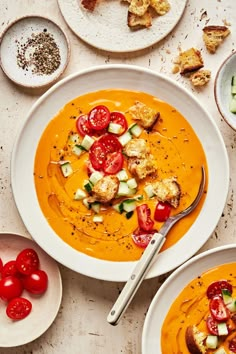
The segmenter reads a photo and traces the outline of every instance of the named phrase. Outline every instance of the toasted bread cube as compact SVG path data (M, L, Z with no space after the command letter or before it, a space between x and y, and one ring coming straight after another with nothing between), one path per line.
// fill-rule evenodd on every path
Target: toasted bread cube
M188 349L191 354L205 354L207 351L207 349L204 343L204 342L206 338L206 334L202 332L200 332L196 326L189 326L186 331L185 338Z
M203 28L203 39L207 49L210 53L214 54L216 51L218 47L230 33L230 30L225 26L215 26L211 25L213 26L207 26Z
M162 16L166 14L170 9L170 5L168 1L169 0L150 0L150 6L155 10L158 15Z
M140 158L132 157L128 159L128 168L132 175L136 176L140 180L145 178L147 176L155 172L157 168L156 167L156 163L152 154L148 154L144 157L146 158Z
M154 193L159 201L163 202L167 202L173 206L174 208L178 208L180 199L181 191L180 186L175 177L169 177L171 178L166 178L161 181L158 181L153 184L153 189Z
M150 0L131 0L128 10L129 12L134 14L138 16L143 16L147 11L150 4Z
M143 15L142 16L138 16L128 11L127 22L128 26L132 29L134 30L142 28L147 28L152 26L152 18L150 12L148 11Z
M190 48L190 49L180 53L179 57L180 61L180 73L182 74L186 74L201 69L204 65L200 51L194 48Z
M81 4L82 4L84 8L92 12L94 9L96 5L97 1L98 0L81 0Z
M193 86L202 86L206 85L209 81L211 77L211 72L208 70L200 70L196 72L192 74L191 74L190 78L190 82L191 82Z
M137 101L133 104L135 105L129 108L129 112L132 116L133 119L138 121L139 124L145 129L153 127L153 126L157 121L160 115L159 112L156 111L149 107L145 104L141 102Z

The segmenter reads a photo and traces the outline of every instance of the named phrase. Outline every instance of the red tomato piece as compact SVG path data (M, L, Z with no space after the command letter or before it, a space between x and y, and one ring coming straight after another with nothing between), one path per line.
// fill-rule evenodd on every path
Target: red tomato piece
M92 167L96 170L101 170L105 161L106 155L105 147L101 144L99 140L96 140L92 145L89 151L90 163L91 161Z
M154 219L159 222L163 222L167 220L170 215L171 209L171 205L169 203L165 202L158 202L158 204L156 206L154 215Z
M32 303L29 300L22 297L18 297L13 299L8 303L6 310L6 313L8 317L14 320L18 320L23 319L28 316L31 311L32 307Z
M95 107L89 112L88 117L88 123L91 129L93 129L97 131L103 129L107 127L110 121L110 113L107 107L102 105L100 105Z
M103 171L107 174L115 174L120 171L123 166L124 158L122 153L120 152L115 152L107 154L105 162L103 167Z
M1 272L3 265L2 259L0 257L0 272Z
M4 277L12 275L13 276L17 276L18 272L18 270L16 266L16 261L14 260L10 260L12 261L8 261L2 268L1 273L3 279Z
M23 288L21 281L16 277L14 276L8 276L0 280L0 296L2 300L7 301L8 301L16 297L18 297L22 294Z
M106 134L100 137L99 141L105 148L106 153L110 153L117 152L122 150L122 146L118 139L113 135L111 134Z
M136 209L137 211L138 221L139 227L143 230L148 231L152 230L154 225L154 221L151 218L151 211L147 204L143 204L139 206L138 205Z
M115 123L120 125L122 129L121 130L119 134L117 135L122 135L127 129L128 128L128 124L126 119L124 115L120 112L111 112L110 117L111 122Z
M146 248L149 243L151 239L153 234L158 231L154 230L152 230L147 233L146 231L142 230L139 228L138 228L133 232L132 237L133 241L137 246L142 248Z
M217 336L218 334L218 322L214 320L211 316L208 316L208 317L206 321L207 328L210 334L215 335Z
M209 308L210 306L210 311L212 316L215 320L220 322L228 320L230 316L230 312L229 311L224 303L223 299L219 296L214 296L210 301Z
M37 254L35 250L28 248L30 249L25 249L19 253L16 259L16 265L19 272L25 275L27 275L31 273L39 267L39 259Z
M235 337L231 339L229 343L229 350L234 353L236 353L236 337Z
M45 271L41 270L37 269L39 270L36 270L29 275L28 275L23 278L23 282L24 288L28 291L33 294L41 294L45 292L47 288L48 284L48 277Z
M228 290L231 295L232 293L232 285L226 280L219 280L221 281L216 281L212 283L208 286L207 293L207 297L210 299L217 295L222 296L222 289L227 290Z
M76 121L76 127L79 134L83 136L88 135L93 135L94 133L93 128L92 130L88 122L88 115L81 115L81 117L80 115Z

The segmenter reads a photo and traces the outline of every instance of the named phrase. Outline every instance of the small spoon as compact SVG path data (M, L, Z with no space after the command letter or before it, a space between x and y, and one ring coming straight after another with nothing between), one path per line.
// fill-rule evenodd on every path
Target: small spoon
M201 169L202 174L201 181L199 188L198 193L195 199L190 206L176 215L169 217L163 225L158 233L154 233L151 240L148 245L140 259L134 269L131 275L108 315L107 319L108 323L114 325L118 324L121 317L129 305L150 267L153 262L154 257L160 250L166 239L167 234L174 224L184 217L192 212L198 204L202 196L204 189L206 179L205 170L203 165Z

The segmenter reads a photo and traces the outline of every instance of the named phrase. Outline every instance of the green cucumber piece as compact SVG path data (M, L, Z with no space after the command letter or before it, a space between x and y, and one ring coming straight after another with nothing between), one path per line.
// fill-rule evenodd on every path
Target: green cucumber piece
M126 213L126 218L129 219L131 218L134 212L135 211L131 211Z
M126 182L121 181L119 185L119 187L118 191L117 196L128 196L130 193L130 189L127 184Z
M216 349L218 344L218 337L214 335L208 335L206 339L206 344L207 348L212 349Z
M149 184L145 186L144 189L145 193L147 194L148 198L152 198L155 194L153 187L151 184Z
M130 212L135 210L136 208L136 201L133 199L127 199L122 202L123 206L123 210L127 212Z
M79 142L79 134L75 133L71 135L70 135L68 140L73 144L78 144Z
M92 190L93 186L91 182L87 180L84 181L84 187L85 189L89 194Z
M125 146L131 139L132 141L132 136L129 131L126 131L123 135L119 136L118 139L122 146Z
M127 173L125 169L121 169L116 175L120 182L121 181L127 181L128 179L129 178Z
M129 129L129 131L133 136L138 137L140 136L143 130L137 123L133 124Z
M217 324L218 332L219 336L223 336L228 335L228 328L226 323L224 322L220 323Z
M99 213L101 208L101 204L98 202L95 202L91 203L91 208L97 215Z
M113 205L113 209L117 211L117 212L121 214L124 210L123 207L123 202L119 203Z
M62 172L64 177L66 177L70 176L73 172L72 166L71 166L70 162L66 161L68 162L65 162L60 165L61 169Z
M230 112L235 113L236 113L236 97L232 97L234 98L231 98L229 105Z
M86 194L83 190L79 188L80 189L77 189L74 195L74 200L80 200L84 199L87 195Z
M87 151L88 151L94 142L95 140L91 137L87 135L85 135L81 144L83 148Z
M236 86L236 75L232 76L231 82L231 86Z
M89 179L89 180L94 186L102 177L103 179L103 174L98 171L96 171L92 173Z
M86 151L82 145L79 145L77 144L73 146L72 151L75 155L79 156L85 151Z
M229 303L227 303L227 307L230 312L236 312L236 299L231 299L233 300Z
M93 222L100 223L104 222L103 221L103 216L99 215L95 215L93 218Z
M223 289L221 290L222 294L223 300L226 305L232 302L232 297L230 291L226 289Z
M137 188L137 183L135 178L131 178L133 179L129 179L127 182L127 184L130 189L134 189Z
M122 129L122 126L121 125L116 123L110 122L108 128L108 132L115 134L117 134L117 135L121 133Z

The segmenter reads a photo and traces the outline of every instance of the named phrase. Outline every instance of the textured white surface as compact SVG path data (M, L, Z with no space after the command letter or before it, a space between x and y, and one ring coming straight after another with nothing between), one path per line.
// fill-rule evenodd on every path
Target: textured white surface
M51 17L66 31L71 43L71 59L63 77L82 69L95 65L122 63L131 64L153 69L175 79L195 95L212 116L222 133L230 160L230 188L225 209L219 222L211 237L200 251L235 242L236 238L235 220L236 214L235 194L236 186L236 166L235 162L236 144L236 133L223 121L217 109L214 98L214 78L219 67L235 48L236 38L236 0L213 0L209 1L201 0L188 0L186 9L181 20L170 34L163 40L151 47L134 53L124 54L116 54L95 49L86 44L71 32L62 16L56 0L45 1L31 0L0 0L0 31L3 31L10 22L19 16L35 14ZM0 354L112 354L141 354L141 339L144 320L147 310L154 295L166 276L145 281L142 285L118 326L113 327L106 322L107 315L124 284L92 279L76 273L60 265L63 283L63 296L61 308L55 321L45 334L31 343L17 348L0 348ZM10 183L10 159L14 141L22 122L32 105L43 91L23 90L14 84L0 71L0 85L1 89L0 104L1 127L0 132L0 231L17 233L30 237L19 216L13 198ZM206 69L212 70L212 78L207 87L198 90L191 87L188 79L171 73L174 59L178 55L179 48L187 49L191 46L198 48L202 53ZM231 23L231 34L219 49L215 55L208 54L202 40L202 28L207 24L223 24L224 19Z

